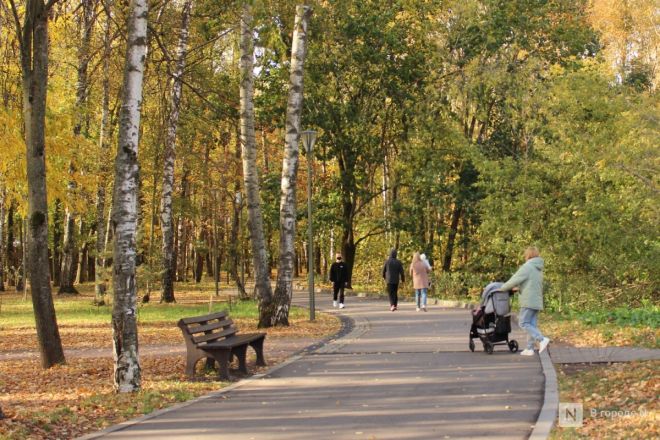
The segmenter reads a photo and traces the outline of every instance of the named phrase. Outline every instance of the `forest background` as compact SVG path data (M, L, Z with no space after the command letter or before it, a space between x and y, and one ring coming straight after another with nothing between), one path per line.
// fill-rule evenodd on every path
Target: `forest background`
M466 0L318 1L309 2L313 12L309 21L301 128L319 132L312 163L316 255L306 254L306 167L299 167L295 272L302 275L308 258L314 258L320 275L325 276L334 252L342 252L351 268L353 288L380 289L382 264L390 248L397 247L406 262L414 250L426 252L436 269L435 291L444 296L463 297L491 280L507 278L521 262L521 249L530 244L538 245L546 262L546 301L551 310L658 305L658 84L659 10L651 1L577 0ZM243 290L253 272L240 140L240 33L244 2L197 0L150 2L139 155L138 288L141 299L161 290L164 257L162 211L171 203L174 281L197 280L220 272ZM127 30L128 1L82 0L54 2L49 15L49 59L46 141L50 278L62 293L74 293L76 283L95 281L100 302L111 288L112 254L111 202ZM252 1L257 159L264 232L270 268L276 271L279 248L280 195L295 2L282 0ZM25 278L27 195L26 154L23 129L20 47L8 1L3 0L0 24L0 288L22 288ZM164 196L168 135L175 123L176 148L170 201ZM175 77L180 79L178 119L172 118ZM187 50L181 51L181 30L187 25Z

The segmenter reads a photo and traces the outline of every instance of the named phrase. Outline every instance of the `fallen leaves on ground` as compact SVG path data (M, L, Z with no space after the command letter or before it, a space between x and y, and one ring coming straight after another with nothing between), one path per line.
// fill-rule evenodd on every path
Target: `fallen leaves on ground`
M38 360L0 361L0 406L8 418L0 421L0 439L14 440L23 439L63 439L74 438L85 433L103 429L111 425L220 389L227 384L215 380L215 372L202 373L200 380L188 381L184 373L185 358L178 356L146 356L141 358L142 378L142 391L132 394L116 394L112 387L113 361L109 358L71 358L66 364L43 371ZM267 360L271 366L281 362L295 351L294 347L289 349L282 348L267 352ZM264 370L256 367L253 354L248 355L248 367L251 372ZM197 367L202 367L204 363L200 362Z
M560 394L560 402L574 402L583 404L584 424L581 428L554 428L551 438L556 439L594 438L611 439L655 439L660 437L658 405L657 397L660 393L660 361L645 361L643 362L620 363L579 368L574 365L566 365L561 367L558 374Z
M265 329L258 329L255 320L239 318L233 320L241 333L264 331L271 337L303 338L310 337L321 338L338 332L341 327L340 321L335 316L317 313L315 322L311 322L305 318L291 318L289 327L277 327ZM63 345L65 349L92 348L112 349L112 331L109 323L105 325L94 324L70 325L59 325L59 330ZM181 331L174 322L170 323L157 323L139 324L138 328L139 344L144 345L163 345L183 343ZM15 328L3 329L0 341L0 352L33 351L38 349L36 330L32 328L19 327Z
M70 320L60 324L59 329L65 350L95 349L82 358L80 352L67 356L67 364L43 370L35 353L38 349L35 329L24 324L10 326L5 323L0 329L0 407L8 418L0 421L0 440L31 439L68 439L118 423L222 388L226 384L215 380L215 373L211 372L194 381L188 381L184 375L185 357L179 353L171 353L163 349L159 355L140 355L142 371L142 391L132 394L116 394L112 388L113 362L111 357L112 335L110 324ZM268 334L265 347L265 355L269 366L275 365L301 349L339 331L342 323L334 316L318 313L314 322L310 322L305 313L298 312L290 314L290 326L265 329L257 329L256 319L234 318L235 323L240 332L264 331ZM140 322L138 332L140 348L146 353L151 346L183 346L183 337L175 321L167 322ZM209 293L191 291L188 295L177 292L184 306L203 304ZM248 367L251 372L260 372L270 367L256 367L254 353L248 349ZM93 293L65 299L71 303L86 304L91 303ZM2 360L2 355L7 353L33 355L22 359ZM8 313L6 303L2 313Z
M539 323L541 331L549 336L554 342L565 343L577 347L634 346L652 348L660 348L660 329L649 327L618 326L613 324L604 324L588 325L577 319L559 319L555 316L548 314L540 316Z

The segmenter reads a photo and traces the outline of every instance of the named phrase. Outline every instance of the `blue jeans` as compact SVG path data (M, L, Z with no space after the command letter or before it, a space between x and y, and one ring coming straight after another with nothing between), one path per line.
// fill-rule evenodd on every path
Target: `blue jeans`
M415 289L415 297L417 308L423 307L425 308L427 304L427 288L423 288L419 289ZM420 296L421 298L421 306L420 303Z
M537 319L539 310L527 308L520 308L519 319L519 326L527 332L527 349L534 349L535 342L540 342L544 337L537 327Z

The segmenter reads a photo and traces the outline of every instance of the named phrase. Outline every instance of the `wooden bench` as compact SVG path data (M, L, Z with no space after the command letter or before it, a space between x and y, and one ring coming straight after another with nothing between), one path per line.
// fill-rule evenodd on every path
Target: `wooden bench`
M187 349L186 372L189 378L193 378L197 362L203 358L216 361L219 365L219 379L224 380L230 380L229 367L234 356L239 360L239 371L247 375L246 357L247 347L251 346L257 354L256 364L260 366L266 365L263 353L263 343L265 339L266 333L239 334L227 312L223 311L207 315L180 319L177 324L183 334Z

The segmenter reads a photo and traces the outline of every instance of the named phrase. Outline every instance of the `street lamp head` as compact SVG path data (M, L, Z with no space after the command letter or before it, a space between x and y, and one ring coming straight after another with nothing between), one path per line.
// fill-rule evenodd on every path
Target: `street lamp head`
M313 152L313 148L316 140L317 132L313 130L308 130L301 132L300 137L301 135L301 140L307 154L311 154Z

